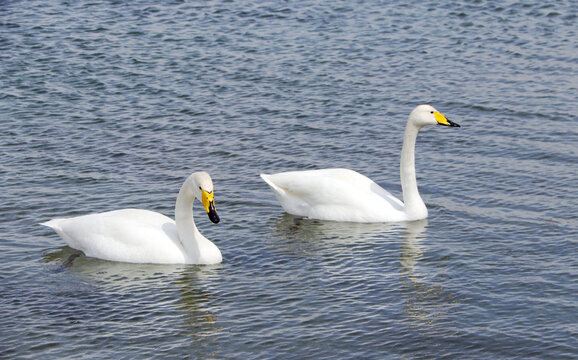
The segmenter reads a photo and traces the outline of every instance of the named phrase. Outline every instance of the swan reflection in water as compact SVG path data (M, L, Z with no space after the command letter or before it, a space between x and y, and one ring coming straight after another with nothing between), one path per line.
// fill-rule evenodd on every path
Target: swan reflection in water
M332 255L341 250L343 246L349 246L353 244L370 245L374 244L376 239L383 239L398 233L403 227L403 223L362 223L313 220L284 213L272 220L275 233L273 238L268 245L282 252L309 254L313 256L320 255L319 251L328 253Z
M370 276L374 279L382 277L389 278L387 285L399 288L399 295L406 298L404 310L409 325L429 329L440 319L446 315L455 299L444 288L443 282L431 280L433 272L439 272L440 264L431 259L426 259L424 255L425 249L421 242L426 237L427 219L409 222L387 223L365 223L335 222L306 219L285 213L273 220L275 235L268 245L276 251L294 256L322 257L325 268L336 266L360 266L360 270L354 269L361 276ZM393 277L401 279L401 285L391 283ZM367 286L367 291L374 291L375 287ZM329 273L340 274L342 269ZM382 272L377 276L372 276L374 272ZM359 281L372 281L361 277ZM369 297L378 295L367 293Z
M46 251L43 256L44 262L52 273L68 275L60 281L54 281L46 290L51 296L62 301L78 305L65 311L74 313L75 317L98 324L112 318L120 324L130 322L132 331L143 331L134 334L135 338L143 338L150 332L150 346L154 348L156 339L161 338L160 334L167 332L167 336L177 336L192 339L182 344L197 354L206 350L205 357L216 357L218 349L213 345L222 330L213 308L215 295L208 290L210 283L219 281L221 264L203 266L183 265L135 264L109 261L86 257L82 253L67 246L63 247Z
M406 226L401 235L403 240L400 256L401 273L403 283L402 287L407 297L405 311L412 325L422 328L426 328L435 324L437 320L446 316L450 308L450 304L455 302L454 296L444 290L443 283L427 280L432 277L427 263L434 267L438 268L442 265L424 257L424 246L419 242L426 237L424 234L429 220L425 219L417 221L405 223ZM428 260L424 266L419 263Z

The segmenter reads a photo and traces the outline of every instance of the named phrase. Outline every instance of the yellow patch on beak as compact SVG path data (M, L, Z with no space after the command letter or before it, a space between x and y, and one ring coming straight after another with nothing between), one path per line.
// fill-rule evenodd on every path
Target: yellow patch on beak
M202 190L202 202L205 209L208 214L210 211L211 204L213 204L213 210L214 208L214 195L212 190L210 193L204 190Z
M433 113L438 124L443 125L451 125L451 123L447 120L445 116L439 112L438 113L437 111Z

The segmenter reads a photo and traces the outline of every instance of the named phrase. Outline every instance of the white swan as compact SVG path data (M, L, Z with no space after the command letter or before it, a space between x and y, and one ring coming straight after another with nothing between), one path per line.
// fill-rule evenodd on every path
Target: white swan
M405 130L400 163L400 173L403 196L403 203L367 177L349 169L330 169L284 172L271 175L261 174L262 178L272 189L285 211L291 214L316 219L324 220L358 222L380 222L411 221L427 218L428 214L427 209L418 192L415 169L415 142L418 133L423 126L436 124L456 127L460 126L452 122L430 105L419 105L410 113Z
M221 264L222 258L220 250L200 233L195 225L192 206L195 198L200 200L213 223L219 223L219 218L215 210L212 179L207 172L195 172L186 179L179 192L175 207L175 221L164 215L152 211L136 209L125 209L70 218L54 219L41 224L54 229L70 247L83 251L88 256L113 261L136 263L182 264Z

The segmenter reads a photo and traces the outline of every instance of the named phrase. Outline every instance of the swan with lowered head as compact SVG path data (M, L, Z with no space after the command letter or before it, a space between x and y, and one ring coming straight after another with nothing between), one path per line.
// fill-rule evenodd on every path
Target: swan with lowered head
M418 191L415 169L415 144L418 132L426 125L442 125L454 127L461 127L457 124L452 122L430 105L419 105L410 113L405 130L400 162L400 174L403 196L403 202L398 199L367 177L349 169L329 169L283 172L271 175L261 174L262 178L270 187L286 212L294 215L307 217L312 219L355 222L386 222L411 221L427 218L428 211Z
M106 260L133 263L188 264L216 264L222 261L221 251L199 232L194 222L192 205L195 199L200 199L212 223L218 223L219 219L214 204L213 184L210 175L205 172L195 172L188 177L180 189L175 206L175 220L156 212L138 209L124 209L69 218L57 218L41 224L49 227L56 231L70 247L82 251L88 256Z

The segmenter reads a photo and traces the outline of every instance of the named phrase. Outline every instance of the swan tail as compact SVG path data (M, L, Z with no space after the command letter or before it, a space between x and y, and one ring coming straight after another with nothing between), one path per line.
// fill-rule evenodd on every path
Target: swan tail
M288 187L280 185L275 183L272 178L272 177L276 175L260 174L261 178L271 187L275 196L280 203L284 210L288 213L299 216L308 216L308 210L309 206L299 195L294 192Z
M272 181L271 176L273 175L265 174L261 173L260 176L274 191L274 192L279 194L281 195L285 195L286 193L286 191L282 188L278 186Z
M44 226L51 228L55 230L60 228L60 222L65 219L56 218L58 219L54 219L44 222L38 224Z

